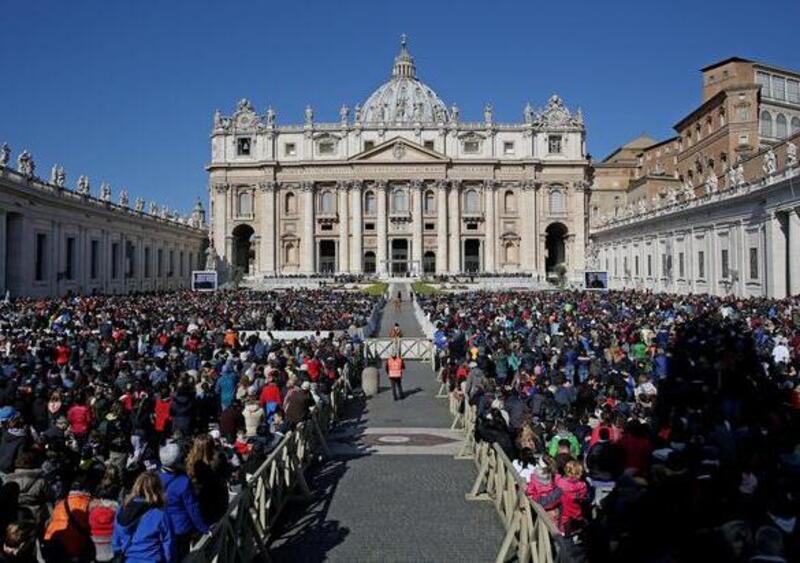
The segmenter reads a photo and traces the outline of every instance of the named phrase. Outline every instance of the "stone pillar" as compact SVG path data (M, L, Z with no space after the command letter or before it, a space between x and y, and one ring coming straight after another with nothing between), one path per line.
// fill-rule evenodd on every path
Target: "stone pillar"
M449 233L450 237L449 242L449 257L448 262L449 268L449 272L455 274L460 272L462 268L461 261L461 245L460 226L461 218L460 195L460 181L453 181L450 188L448 206L450 224Z
M345 182L340 182L337 184L338 200L339 222L339 240L337 256L337 268L340 273L346 273L350 271L349 266L350 255L349 250L349 203L348 198L349 188L349 184Z
M521 255L520 263L522 271L535 273L539 272L538 247L536 208L536 192L534 183L531 181L527 181L522 184L521 191L521 204L520 208L521 216L519 234L521 238L520 247Z
M767 293L768 297L781 299L787 296L787 281L786 277L787 267L786 261L787 253L787 240L783 223L785 218L781 217L782 213L772 212L766 222L766 247Z
M443 180L436 183L437 199L437 240L436 263L436 272L439 276L448 272L448 259L447 204L447 181Z
M353 223L352 228L353 232L350 253L350 271L354 273L362 273L363 252L362 247L363 226L362 203L362 181L356 181L351 185L352 194L352 198Z
M587 184L582 180L574 183L574 188L572 204L569 207L569 211L574 218L573 224L575 225L575 237L572 256L571 257L570 269L577 279L583 279L585 270L586 232L586 194Z
M303 213L302 215L303 227L301 243L302 250L301 265L301 272L310 274L315 272L315 242L314 237L315 229L314 198L313 182L304 182L301 187L303 199Z
M494 180L489 180L484 183L485 201L485 271L493 273L497 270L495 254L497 245L495 214L495 205L496 185Z
M0 209L0 297L4 297L7 288L6 281L7 248L8 243L7 236L7 213L5 209ZM35 246L33 251L35 254Z
M375 183L375 189L377 193L377 251L376 255L377 265L377 274L382 275L387 274L387 245L388 241L387 232L387 183L384 181L379 181Z
M412 234L412 268L417 268L417 273L422 274L423 244L423 199L425 186L420 180L412 180L410 193L412 200Z
M260 188L262 208L259 213L259 224L261 225L260 264L259 272L266 273L272 275L276 274L276 217L275 194L277 190L277 185L273 182L260 183Z
M800 209L796 208L788 211L788 231L789 283L789 295L800 295Z

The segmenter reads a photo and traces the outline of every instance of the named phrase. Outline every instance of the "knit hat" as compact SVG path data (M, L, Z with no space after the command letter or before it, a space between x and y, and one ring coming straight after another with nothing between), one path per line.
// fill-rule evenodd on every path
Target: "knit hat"
M172 442L169 442L159 449L159 457L163 467L172 468L180 461L181 455L180 449L176 443Z

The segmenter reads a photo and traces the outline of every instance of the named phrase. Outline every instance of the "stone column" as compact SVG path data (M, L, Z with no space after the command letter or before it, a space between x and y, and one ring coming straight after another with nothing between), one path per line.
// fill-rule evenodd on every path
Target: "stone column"
M532 181L524 181L521 187L521 204L520 208L521 216L519 234L521 238L520 247L521 256L520 263L522 271L535 273L539 271L538 262L538 239L536 227L536 207L535 203L536 193L535 186Z
M303 227L301 243L302 250L301 265L301 272L310 274L315 272L315 243L314 236L315 230L314 197L313 182L304 182L301 187L303 199L303 216L302 214Z
M437 199L437 240L436 263L436 272L439 276L448 272L448 258L447 201L447 181L442 180L436 183Z
M418 274L422 272L423 244L423 211L422 207L425 187L422 181L416 180L412 180L410 193L412 200L412 227L413 231L412 240L412 268L416 266Z
M586 237L586 227L585 223L586 213L586 197L587 183L582 180L574 183L573 201L569 208L569 210L575 218L574 222L575 228L575 237L573 251L571 258L570 268L573 273L581 279L584 279L585 263Z
M351 187L352 195L351 199L352 201L353 222L352 229L353 230L352 243L350 251L350 271L354 273L362 273L363 252L362 247L363 226L362 203L362 181L354 181Z
M8 240L7 239L7 214L5 209L0 209L0 295L4 296L7 288L6 283L6 273L7 251ZM33 251L35 254L35 246Z
M771 212L766 222L766 255L765 259L766 269L767 296L773 298L784 298L787 294L786 272L787 238L784 231L782 214L778 212Z
M800 295L800 209L796 208L788 211L788 229L789 283L789 295Z
M387 274L387 244L388 240L387 233L387 183L384 181L379 181L375 183L375 189L377 193L377 251L376 255L377 265L377 274L382 275Z
M260 272L272 275L276 274L276 233L275 194L277 190L277 185L273 182L260 183L260 188L262 208L259 214L259 224L261 225L260 266Z
M448 205L450 225L449 232L450 237L449 242L449 271L454 274L458 273L462 270L461 257L461 246L460 225L461 219L460 192L461 182L456 180L451 183Z
M492 273L497 270L495 255L497 246L495 214L495 204L496 184L494 180L489 180L484 183L485 202L485 271Z
M349 248L349 204L348 197L350 185L346 182L338 182L337 186L338 198L339 224L339 240L337 256L337 268L340 273L346 273L350 271L349 266L350 257Z

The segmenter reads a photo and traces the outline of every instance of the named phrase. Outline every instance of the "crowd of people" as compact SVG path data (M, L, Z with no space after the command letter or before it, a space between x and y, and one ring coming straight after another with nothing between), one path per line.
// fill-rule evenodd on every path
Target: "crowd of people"
M476 439L498 445L517 469L524 492L550 517L559 556L565 561L800 561L800 496L800 379L800 297L778 300L697 295L685 296L630 292L553 292L474 292L418 296L419 303L436 328L434 337L441 359L441 378L450 383L451 391L477 409Z
M332 387L360 372L360 342L346 331L337 336L327 330L358 324L378 302L365 294L320 291L276 292L223 291L211 294L180 292L144 295L17 299L0 305L0 562L47 561L180 561L194 540L209 531L225 512L231 499L289 430L308 416L314 406L329 401ZM316 336L292 342L239 336L238 328L268 327L270 322L279 327L317 330Z

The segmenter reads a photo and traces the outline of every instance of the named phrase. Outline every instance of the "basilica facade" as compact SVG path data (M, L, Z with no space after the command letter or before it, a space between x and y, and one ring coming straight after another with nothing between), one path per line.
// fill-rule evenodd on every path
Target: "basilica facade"
M279 125L276 111L270 107L261 115L244 99L230 117L216 111L211 138L212 156L208 166L211 216L210 253L213 267L229 275L271 276L320 273L360 273L386 275L464 273L530 274L540 280L566 267L567 276L578 280L583 274L589 171L582 113L570 111L556 94L540 110L526 104L519 124L495 122L491 105L485 105L480 123L462 122L458 107L446 105L417 75L415 63L403 39L388 81L355 107L342 106L337 123L316 122L313 107L307 107L301 124Z

